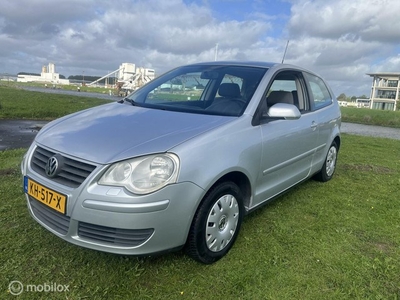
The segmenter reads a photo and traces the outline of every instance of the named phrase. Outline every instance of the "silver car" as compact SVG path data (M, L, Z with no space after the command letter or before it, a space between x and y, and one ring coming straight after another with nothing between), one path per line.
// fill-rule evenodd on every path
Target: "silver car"
M334 173L339 149L341 116L337 100L325 82L312 72L291 65L257 62L210 62L189 65L177 68L157 78L120 101L97 107L66 116L50 123L41 130L25 156L22 165L23 181L29 212L36 221L58 237L77 245L97 250L127 255L148 255L185 248L189 256L203 263L213 263L227 254L237 238L244 216L297 184L311 177L324 181L330 180Z

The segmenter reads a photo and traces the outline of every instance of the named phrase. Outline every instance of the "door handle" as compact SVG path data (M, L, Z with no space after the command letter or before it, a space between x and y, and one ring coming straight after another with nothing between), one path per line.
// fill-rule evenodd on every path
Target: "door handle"
M312 121L311 128L311 129L315 130L317 128L318 124L314 121Z

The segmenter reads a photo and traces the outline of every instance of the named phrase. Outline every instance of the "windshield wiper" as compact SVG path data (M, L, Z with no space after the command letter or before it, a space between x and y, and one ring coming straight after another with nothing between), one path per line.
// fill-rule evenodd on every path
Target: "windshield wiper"
M121 103L121 104L125 102L127 102L131 103L132 106L136 106L137 105L135 101L129 98L126 97L121 100L117 102L120 103Z

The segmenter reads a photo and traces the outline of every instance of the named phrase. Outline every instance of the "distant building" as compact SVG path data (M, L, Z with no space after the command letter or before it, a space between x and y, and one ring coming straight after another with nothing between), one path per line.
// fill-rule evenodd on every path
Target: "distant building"
M113 71L98 79L88 84L88 86L95 85L102 80L107 78L111 75L115 76L117 80L117 88L122 91L129 92L133 91L147 83L155 78L155 70L141 67L136 67L136 65L132 63L122 63L117 70Z
M371 100L369 99L365 99L359 98L361 99L356 99L356 107L359 108L370 108L371 104Z
M43 66L42 69L41 76L27 75L18 75L17 82L43 82L55 84L63 84L68 85L70 80L66 79L61 79L59 78L59 74L55 72L55 64L53 63L49 63L48 66Z
M121 90L133 91L147 83L155 78L155 70L141 67L136 67L136 65L132 63L122 63L118 70L118 82L121 86Z
M400 73L368 73L369 76L373 77L371 94L370 99L370 109L389 110L396 110L398 102L400 98Z
M0 81L5 81L9 82L16 81L17 79L17 75L14 75L6 73L1 73L0 76Z

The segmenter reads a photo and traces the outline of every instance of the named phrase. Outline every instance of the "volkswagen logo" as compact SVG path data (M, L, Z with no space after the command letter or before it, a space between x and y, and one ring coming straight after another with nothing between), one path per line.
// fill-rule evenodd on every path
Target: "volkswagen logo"
M57 173L59 166L59 162L56 156L53 156L48 159L48 160L45 167L45 172L48 177L54 177Z

